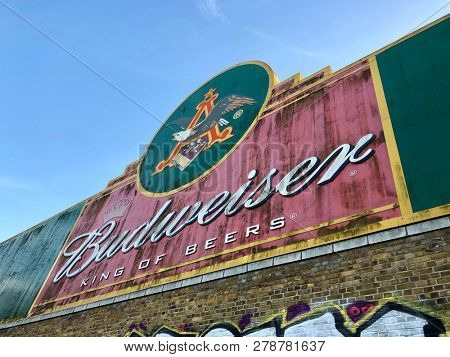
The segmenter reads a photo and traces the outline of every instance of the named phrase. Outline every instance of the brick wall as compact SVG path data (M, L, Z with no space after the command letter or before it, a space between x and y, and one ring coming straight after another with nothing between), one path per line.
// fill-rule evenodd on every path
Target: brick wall
M450 228L434 231L261 270L117 303L59 317L0 330L0 336L122 336L127 334L160 335L194 334L213 335L223 335L232 334L317 336L326 335L349 336L444 335L450 326L448 243Z

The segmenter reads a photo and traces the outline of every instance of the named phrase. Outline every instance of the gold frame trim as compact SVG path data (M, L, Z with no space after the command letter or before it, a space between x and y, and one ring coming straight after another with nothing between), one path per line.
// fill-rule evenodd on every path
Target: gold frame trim
M386 143L395 185L402 215L408 215L413 213L412 207L409 196L398 149L392 124L385 96L381 78L377 63L376 57L374 57L369 60L369 64L376 97L382 125Z

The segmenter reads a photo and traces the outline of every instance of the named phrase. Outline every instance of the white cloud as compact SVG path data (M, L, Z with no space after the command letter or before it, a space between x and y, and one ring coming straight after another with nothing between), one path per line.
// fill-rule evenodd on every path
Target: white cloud
M197 0L198 8L199 8L203 15L209 18L213 19L217 19L224 23L229 24L229 22L225 15L223 14L217 1L218 0Z

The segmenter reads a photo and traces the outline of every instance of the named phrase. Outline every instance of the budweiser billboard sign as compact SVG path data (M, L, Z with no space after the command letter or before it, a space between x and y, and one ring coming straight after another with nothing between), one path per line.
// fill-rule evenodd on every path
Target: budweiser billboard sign
M369 64L363 62L337 74L320 77L308 85L274 86L274 75L266 63L248 62L233 67L217 75L194 92L171 114L151 141L140 161L133 179L108 189L89 199L34 304L34 312L64 307L182 279L350 237L359 229L399 216L398 202Z

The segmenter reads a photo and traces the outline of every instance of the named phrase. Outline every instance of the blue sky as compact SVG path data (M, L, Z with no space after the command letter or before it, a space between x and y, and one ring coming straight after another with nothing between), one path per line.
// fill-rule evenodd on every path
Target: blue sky
M28 1L0 0L0 141L0 240L6 239L103 189L109 180L119 175L127 164L137 159L139 143L146 145L161 124L126 97L101 80L2 4L7 4L117 86L162 121L189 93L217 72L242 61L261 60L269 63L281 81L298 72L306 76L328 65L336 70L405 35L448 2L432 0L424 1L299 1L238 0L158 1ZM426 22L442 16L450 10L448 6Z

